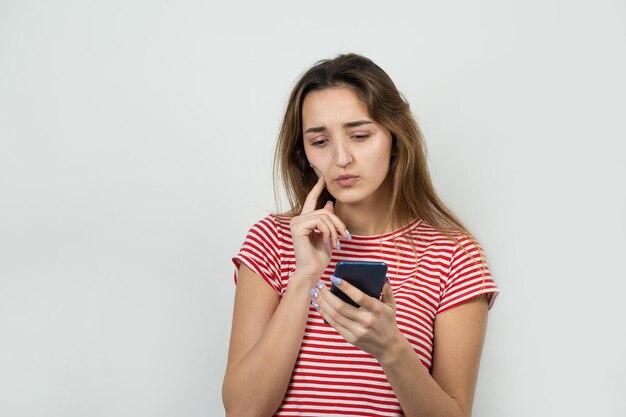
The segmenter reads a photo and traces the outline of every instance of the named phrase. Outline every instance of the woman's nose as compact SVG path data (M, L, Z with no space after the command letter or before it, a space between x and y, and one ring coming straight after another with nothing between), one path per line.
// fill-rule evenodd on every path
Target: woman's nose
M341 143L336 145L335 154L335 164L340 167L344 167L348 165L353 162L353 158L349 148L345 145Z

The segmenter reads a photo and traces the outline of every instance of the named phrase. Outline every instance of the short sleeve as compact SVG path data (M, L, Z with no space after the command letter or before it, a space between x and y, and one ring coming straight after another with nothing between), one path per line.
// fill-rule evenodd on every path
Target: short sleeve
M238 270L242 263L265 280L280 295L282 287L280 276L280 255L278 245L278 230L276 222L273 216L268 216L251 227L239 251L232 259L236 267L234 278L236 284L238 277Z
M460 237L454 249L451 257L449 270L447 275L444 279L442 293L437 313L438 315L475 297L484 294L487 296L489 308L491 308L499 291L494 281L491 276L484 254L477 241L466 237Z

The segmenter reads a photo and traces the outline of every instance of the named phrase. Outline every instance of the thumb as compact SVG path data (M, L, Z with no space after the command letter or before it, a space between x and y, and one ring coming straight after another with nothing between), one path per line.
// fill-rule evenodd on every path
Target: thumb
M334 214L334 205L332 201L330 200L328 200L325 205L324 208L324 209L328 210L332 213Z
M387 282L384 283L382 294L382 302L388 305L394 309L395 311L396 309L396 304L391 285L389 280L387 277Z

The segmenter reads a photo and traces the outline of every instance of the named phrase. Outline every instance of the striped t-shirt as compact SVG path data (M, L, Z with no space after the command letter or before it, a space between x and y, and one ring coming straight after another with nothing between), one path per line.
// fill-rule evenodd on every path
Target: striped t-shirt
M381 261L386 262L396 304L396 319L399 329L411 344L424 366L431 370L435 318L449 309L481 294L487 294L490 308L498 291L475 241L460 236L457 244L423 221L415 220L408 225L393 232L374 236L353 236L352 240L341 239L341 251L334 250L321 279L328 287L337 262L349 260L368 261ZM400 405L380 365L372 356L347 342L335 329L324 322L320 314L311 307L308 315L304 337L285 397L276 414L280 416L403 416ZM237 267L242 263L260 276L282 297L296 266L288 217L270 215L257 223L251 228L239 252L232 260ZM406 235L410 235L413 242L412 246Z

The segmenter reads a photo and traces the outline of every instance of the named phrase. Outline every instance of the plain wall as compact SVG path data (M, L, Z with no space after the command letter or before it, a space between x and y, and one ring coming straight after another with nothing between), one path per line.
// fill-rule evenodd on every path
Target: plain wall
M626 415L626 335L623 322L626 150L624 120L626 113L626 4L619 1L414 1L218 2L174 0L0 1L0 415L62 417L105 416L222 416L221 383L225 368L234 291L232 258L251 225L274 209L271 172L272 152L287 96L297 76L317 60L345 52L364 53L385 69L408 100L426 136L432 178L442 197L482 242L501 294L490 314L473 415L487 417Z

